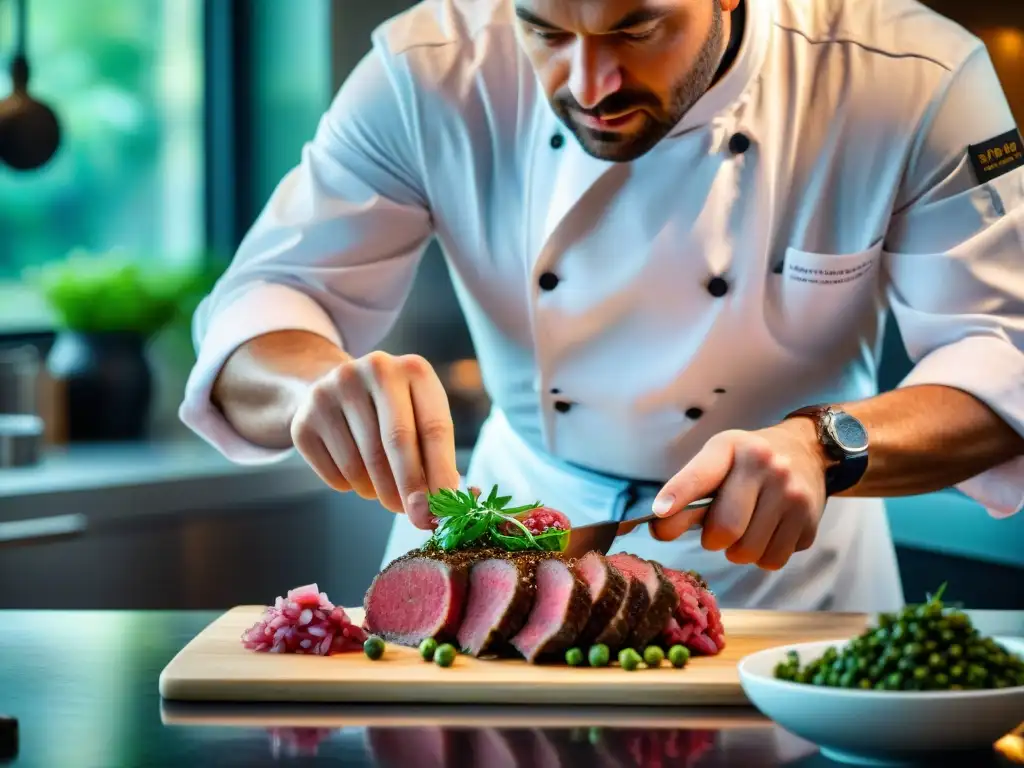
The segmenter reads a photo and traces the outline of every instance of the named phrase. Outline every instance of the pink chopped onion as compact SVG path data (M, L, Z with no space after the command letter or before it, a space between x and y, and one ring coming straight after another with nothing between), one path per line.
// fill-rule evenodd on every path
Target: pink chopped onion
M365 630L353 624L344 610L331 603L325 592L320 592L316 583L291 590L283 597L278 597L272 606L267 607L259 621L241 636L245 648L257 652L326 655L360 650L367 637Z

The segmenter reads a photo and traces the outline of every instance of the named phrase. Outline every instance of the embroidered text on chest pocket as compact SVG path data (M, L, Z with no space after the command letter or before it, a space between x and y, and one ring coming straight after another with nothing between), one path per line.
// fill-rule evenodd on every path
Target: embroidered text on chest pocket
M768 275L766 319L770 333L781 345L797 352L814 352L853 348L866 333L874 334L881 309L880 267L883 243L880 239L874 246L861 252L837 255L806 252L793 248L787 248L782 271Z

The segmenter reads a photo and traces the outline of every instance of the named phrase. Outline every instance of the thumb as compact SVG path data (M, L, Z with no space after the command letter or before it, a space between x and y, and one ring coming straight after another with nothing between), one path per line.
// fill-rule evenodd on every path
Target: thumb
M726 432L708 441L700 452L679 472L664 485L657 495L652 505L652 512L660 518L671 518L671 530L679 529L677 536L699 520L705 513L704 509L682 511L688 504L711 495L723 484L732 467L734 456L734 443ZM658 520L655 524L659 531L669 532L667 526L662 526Z

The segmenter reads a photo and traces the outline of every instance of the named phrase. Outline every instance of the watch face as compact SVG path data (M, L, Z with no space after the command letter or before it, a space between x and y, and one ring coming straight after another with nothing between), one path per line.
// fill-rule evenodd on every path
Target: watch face
M830 422L830 433L837 444L847 453L858 453L864 451L868 448L868 435L861 422L848 414L841 412L835 412Z

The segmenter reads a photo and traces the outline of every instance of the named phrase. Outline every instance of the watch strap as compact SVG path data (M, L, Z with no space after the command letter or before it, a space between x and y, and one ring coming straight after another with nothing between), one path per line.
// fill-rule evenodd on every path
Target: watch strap
M817 404L803 407L789 414L786 419L797 417L806 417L814 420L819 441L828 455L836 462L826 468L825 477L826 496L831 496L841 493L856 485L866 472L868 465L868 452L849 453L831 439L825 428L825 415L834 410L829 404Z

